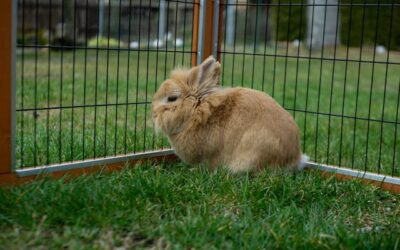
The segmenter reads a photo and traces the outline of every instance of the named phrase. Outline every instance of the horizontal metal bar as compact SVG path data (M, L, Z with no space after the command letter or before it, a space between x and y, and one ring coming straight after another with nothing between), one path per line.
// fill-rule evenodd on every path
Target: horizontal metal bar
M395 121L378 119L364 117L360 117L341 114L332 113L320 112L310 110L298 109L292 108L285 106L283 107L288 111L298 112L307 114L318 115L328 116L332 117L348 119L365 121L372 122L376 122L388 124L399 125L400 123L399 121Z
M141 52L172 53L186 53L190 54L197 53L192 51L181 49L183 50L169 50L165 47L158 47L153 49L145 48L135 48L119 47L121 48L115 47L109 47L99 46L101 47L93 46L84 46L76 45L78 46L70 45L51 45L29 44L19 44L18 43L17 48L22 49L22 48L29 49L27 48L34 49L43 49L66 50L81 50L108 51L114 51L118 52L122 51L137 52Z
M338 6L347 7L351 6L366 7L396 7L400 6L400 4L396 3L340 3L336 4L324 3L320 4L312 3L264 3L243 3L237 2L235 3L222 3L221 5L225 6L229 5L234 6L255 6L260 7L265 6L263 7L284 6L334 6Z
M43 107L39 107L19 108L15 110L18 112L37 111L51 110L70 109L86 108L103 107L122 106L141 105L149 105L153 102L130 102L126 103L108 103L88 104L83 105L63 106L57 106Z
M119 103L97 104L75 105L75 106L45 107L40 107L34 108L30 107L21 109L21 108L16 109L16 112L20 113L21 112L43 111L50 110L73 109L101 107L123 106L138 105L150 105L152 102L138 102L136 103ZM284 108L288 111L299 112L307 114L318 115L328 116L332 117L348 119L356 120L373 122L377 122L387 124L400 125L399 121L388 120L369 118L366 117L345 115L333 113L319 112L310 110L298 109L285 106Z
M311 56L291 55L266 53L257 53L237 52L229 51L222 50L217 53L232 55L250 56L265 57L287 58L293 59L312 60L332 61L339 62L340 62L363 63L393 65L400 65L400 61L398 62L394 61L390 61L368 60L364 60L352 59L340 57L339 58L335 57L321 57ZM392 53L394 52L389 52Z
M388 183L398 185L400 185L400 179L399 177L395 177L369 172L364 171L356 170L340 167L328 165L311 162L308 162L305 167L311 169L316 170L320 170L338 174L343 174L341 175L349 176L366 180L377 181L377 182Z
M113 156L100 159L95 159L51 165L24 169L16 170L17 175L20 177L51 173L59 171L64 171L82 168L86 168L96 166L121 162L125 162L131 160L137 160L155 157L174 155L174 150L170 149L165 150L153 151L118 156ZM396 185L400 185L400 178L369 172L356 170L340 167L316 163L314 162L308 162L305 168L333 173L368 180L384 183L387 183Z
M111 164L120 162L124 162L132 160L136 160L164 156L172 155L175 153L171 148L166 150L152 151L140 153L131 154L116 156L112 156L104 158L98 159L93 159L81 161L71 162L44 166L28 168L24 169L16 170L17 175L21 177L42 174L46 174L59 171L63 171L82 168L86 168L95 166L100 165Z
M122 1L119 5L118 1L105 1L104 4L108 8L109 5L116 7L117 6L128 7L135 8L140 7L144 9L151 8L157 8L158 6L156 1L152 2L151 1L148 5L146 2L146 5L138 3L138 1L132 1L132 3L129 3L129 1ZM199 5L196 2L188 0L168 0L169 2L178 3L178 7L183 8L185 8L181 5L187 5L185 4L192 5ZM63 2L63 0L51 0L51 6L54 8L62 6ZM49 0L38 0L40 7L47 6L49 6ZM88 7L95 7L99 6L98 1L88 1L87 3ZM25 6L26 7L36 6L36 1L26 1ZM85 1L77 1L77 6L81 8L86 6Z

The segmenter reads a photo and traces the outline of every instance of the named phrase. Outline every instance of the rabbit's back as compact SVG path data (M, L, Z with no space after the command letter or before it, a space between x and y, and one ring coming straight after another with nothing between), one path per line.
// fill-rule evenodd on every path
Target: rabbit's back
M266 166L294 168L300 160L301 156L299 132L298 128L292 116L277 103L273 98L262 92L244 88L233 88L229 94L233 94L236 100L236 104L232 110L231 118L226 127L231 128L225 131L225 137L224 145L232 145L229 149L224 152L225 157L224 162L233 171L237 171L250 170L254 168L262 168Z
M269 96L261 92L245 88L233 88L229 89L222 89L209 95L198 108L196 114L193 114L193 124L189 125L187 130L174 137L169 138L178 156L189 163L206 163L213 168L224 165L234 172L254 170L267 166L292 168L296 166L301 156L298 128L290 114Z

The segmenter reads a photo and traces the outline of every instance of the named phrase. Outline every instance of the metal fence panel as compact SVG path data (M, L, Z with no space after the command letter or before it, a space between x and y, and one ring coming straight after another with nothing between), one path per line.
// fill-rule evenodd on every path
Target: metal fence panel
M196 3L192 1L115 0L111 1L93 0L78 1L34 0L18 0L18 24L16 102L16 169L40 166L126 155L169 148L167 140L155 133L151 117L151 97L159 85L167 76L173 67L183 65L190 66L192 57L193 9Z
M303 0L279 1L242 1L226 0L222 7L224 18L224 27L221 54L223 70L222 86L241 86L253 88L266 92L272 96L294 116L300 128L303 150L315 162L396 176L400 175L399 157L400 151L399 147L400 139L398 134L399 126L400 60L400 30L397 26L400 9L400 2L392 0L370 1Z

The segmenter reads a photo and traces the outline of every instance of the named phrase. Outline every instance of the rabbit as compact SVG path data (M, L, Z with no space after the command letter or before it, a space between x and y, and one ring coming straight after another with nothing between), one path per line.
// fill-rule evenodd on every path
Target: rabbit
M227 167L232 173L249 172L256 172L266 167L293 170L303 168L308 158L301 154L299 130L292 116L271 97L265 93L247 88L220 88L221 65L211 55L201 64L190 69L176 69L171 72L170 78L163 82L153 97L152 106L153 121L157 130L165 134L178 157L185 162L191 164L205 164L212 170L222 167Z

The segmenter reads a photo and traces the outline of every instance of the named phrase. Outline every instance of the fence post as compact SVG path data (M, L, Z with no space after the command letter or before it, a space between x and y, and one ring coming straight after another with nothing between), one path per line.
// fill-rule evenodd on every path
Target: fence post
M14 133L14 99L15 89L14 78L15 74L14 70L15 66L14 54L15 42L15 33L16 21L15 14L17 1L13 0L2 0L0 3L0 34L2 34L0 41L0 114L2 115L0 125L0 150L1 154L0 161L0 175L10 173L12 172L14 155L14 142L15 138Z
M219 60L219 55L218 51L221 43L221 23L222 17L220 14L220 6L222 1L218 0L195 0L194 5L194 11L193 32L192 41L193 45L192 56L192 67L198 64L208 57L208 56L213 55Z

